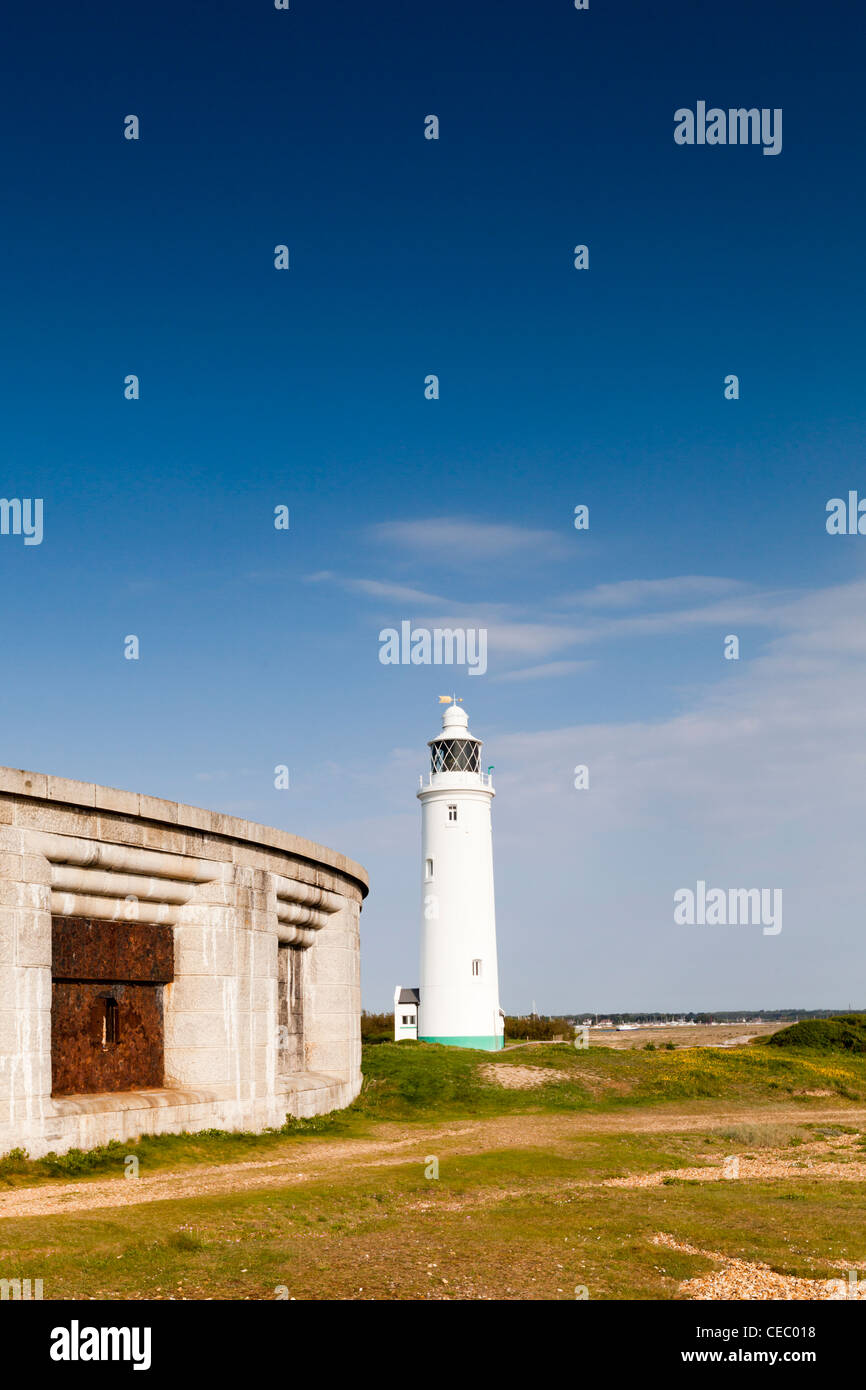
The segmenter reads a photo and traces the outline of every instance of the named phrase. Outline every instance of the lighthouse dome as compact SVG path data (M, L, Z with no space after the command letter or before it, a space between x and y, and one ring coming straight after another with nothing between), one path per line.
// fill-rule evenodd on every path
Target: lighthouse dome
M443 730L452 733L464 732L468 730L468 713L459 705L452 703L447 706L443 714Z

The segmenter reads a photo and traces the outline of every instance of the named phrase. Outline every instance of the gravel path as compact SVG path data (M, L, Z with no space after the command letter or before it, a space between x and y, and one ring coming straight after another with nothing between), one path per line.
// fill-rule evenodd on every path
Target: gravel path
M702 1301L731 1300L769 1301L816 1301L866 1300L866 1281L844 1277L827 1280L815 1280L778 1273L762 1262L751 1262L698 1248L677 1240L667 1233L660 1233L653 1238L655 1244L680 1252L711 1259L722 1264L723 1268L682 1282L678 1291L691 1300Z

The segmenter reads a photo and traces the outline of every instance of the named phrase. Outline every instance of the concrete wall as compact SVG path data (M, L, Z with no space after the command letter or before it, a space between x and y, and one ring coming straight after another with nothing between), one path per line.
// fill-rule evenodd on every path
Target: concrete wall
M360 1089L360 1011L359 914L368 881L364 869L341 855L292 835L203 810L108 788L0 768L0 1154L19 1146L34 1156L150 1133L219 1127L257 1130L282 1124L287 1113L304 1117L349 1104ZM73 1096L51 1096L52 916L171 924L174 935L174 981L163 985L165 1085L147 1090ZM279 1013L278 948L302 951L302 1047L287 1051ZM286 1071L287 1059L303 1057L300 1070Z

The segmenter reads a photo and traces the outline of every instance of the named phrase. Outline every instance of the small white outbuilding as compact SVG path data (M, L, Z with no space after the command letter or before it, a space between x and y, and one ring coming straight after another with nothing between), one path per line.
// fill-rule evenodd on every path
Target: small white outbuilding
M418 1032L418 1019L419 989L396 986L394 997L394 1035L395 1041L410 1039L417 1040Z

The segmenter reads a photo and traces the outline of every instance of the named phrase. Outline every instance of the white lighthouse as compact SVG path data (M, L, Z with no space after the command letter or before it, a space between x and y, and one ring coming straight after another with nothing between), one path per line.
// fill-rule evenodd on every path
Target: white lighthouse
M504 1016L499 1006L492 843L491 805L494 795L491 774L481 771L481 741L469 732L467 712L447 696L442 732L430 741L430 772L417 793L422 807L422 922L417 1037L422 1041L489 1050L501 1049L504 1042ZM399 1036L413 1036L404 1026Z

